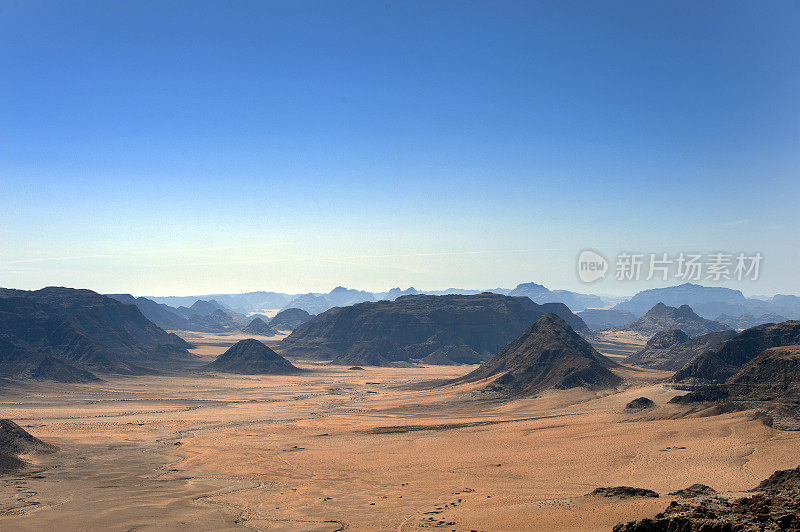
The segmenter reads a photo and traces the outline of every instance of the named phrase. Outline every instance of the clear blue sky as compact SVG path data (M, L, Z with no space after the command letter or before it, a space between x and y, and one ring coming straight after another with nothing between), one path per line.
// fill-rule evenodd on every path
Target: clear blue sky
M792 1L744 2L435 2L271 2L145 1L49 2L0 0L0 285L31 289L54 284L155 295L256 290L317 291L339 285L378 290L394 286L487 288L534 280L552 287L627 294L643 286L607 281L586 288L575 276L575 256L587 246L604 252L759 251L765 256L762 280L748 285L730 284L748 293L799 293L797 273L800 262L800 3Z

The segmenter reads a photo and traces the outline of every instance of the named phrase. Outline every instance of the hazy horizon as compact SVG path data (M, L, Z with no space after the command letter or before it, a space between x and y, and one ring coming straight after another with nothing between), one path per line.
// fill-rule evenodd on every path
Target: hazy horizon
M164 2L89 3L4 2L0 20L0 99L4 127L0 129L0 285L28 289L51 285L87 287L104 293L169 294L238 293L263 289L296 293L327 291L338 285L370 290L412 286L429 289L510 287L529 281L580 292L626 295L673 281L581 283L576 274L576 256L589 247L611 258L621 253L760 252L764 259L759 281L714 283L752 294L797 293L797 199L800 195L800 65L798 61L800 9L794 2L709 4L595 3L416 4L243 2L234 10L221 3Z

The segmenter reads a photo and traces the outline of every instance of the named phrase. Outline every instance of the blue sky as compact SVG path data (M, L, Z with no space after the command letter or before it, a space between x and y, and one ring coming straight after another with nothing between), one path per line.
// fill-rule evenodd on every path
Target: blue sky
M605 281L587 288L575 275L575 256L586 247L604 252L760 251L765 257L759 282L727 284L751 294L798 293L800 169L800 5L796 2L146 2L0 2L0 285L27 289L56 284L113 292L160 295L257 290L326 291L338 284L376 290L397 286L486 288L535 281L554 287L625 295L650 284Z

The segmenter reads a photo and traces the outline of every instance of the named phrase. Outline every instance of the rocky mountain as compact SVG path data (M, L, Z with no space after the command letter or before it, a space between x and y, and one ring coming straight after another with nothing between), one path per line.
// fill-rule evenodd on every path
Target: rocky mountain
M624 363L637 366L668 371L677 371L699 354L714 348L721 343L734 337L737 333L731 330L710 333L692 338L679 329L670 329L656 333L647 343L644 348L623 360Z
M16 470L26 465L24 461L19 458L19 455L26 454L46 454L55 452L57 448L56 446L46 443L30 434L17 424L9 419L0 419L0 474L8 473Z
M680 329L691 337L730 329L726 325L702 318L693 312L692 308L687 305L683 305L677 308L668 306L662 303L658 303L642 317L627 325L614 328L618 331L632 331L650 337L663 330L674 329Z
M738 316L731 316L724 314L719 315L715 320L732 328L741 330L751 328L759 325L771 323L779 323L787 320L787 317L772 313L764 314L757 317L750 314L745 314Z
M358 344L367 344L359 348L361 352L376 351L385 359L400 358L405 361L426 356L431 353L418 349L420 344L438 345L435 336L445 330L458 338L468 347L482 356L490 356L498 351L544 314L550 312L556 313L580 331L588 332L586 325L563 304L538 305L526 298L484 293L476 295L459 295L437 296L420 295L404 296L392 301L367 302L347 307L332 308L297 328L281 342L281 350L288 356L322 359L334 359L350 352ZM395 343L403 351L402 355L396 354ZM384 353L379 351L388 346L392 348ZM363 366L369 362L352 362Z
M297 308L288 308L275 315L270 322L270 326L276 331L291 331L311 319L313 316L304 310Z
M534 395L548 389L567 389L577 387L593 389L611 388L621 383L622 379L611 371L617 364L599 353L563 320L554 314L545 314L513 341L477 369L463 377L457 379L452 383L474 382L495 377L493 387L511 395Z
M165 304L161 304L144 297L140 297L136 298L129 294L107 294L107 296L117 300L125 304L135 305L147 319L163 329L176 330L189 330L190 323L186 317L181 315L176 309Z
M673 378L674 382L695 383L722 383L738 372L745 365L768 348L787 346L800 344L800 321L787 321L782 323L761 325L746 330L708 351L697 356L675 374Z
M692 405L698 403L709 403L724 404L727 408L756 409L768 415L761 417L776 429L800 430L800 344L765 349L742 367L724 383L714 383L693 387L688 394L674 398L669 402L686 405Z
M56 287L49 287L38 291L0 289L0 366L7 376L17 378L38 378L71 382L89 380L95 377L91 373L141 374L157 369L170 369L192 358L187 343L177 336L166 332L145 318L136 306L123 304L116 300L91 291Z
M636 320L637 316L627 311L611 309L587 309L576 313L587 325L592 330L602 330L614 327L625 325Z
M243 332L250 334L268 336L270 336L275 333L269 324L259 317L255 317L247 326L242 329Z
M128 294L113 294L109 296L123 303L135 305L147 318L160 327L166 329L208 332L226 332L241 329L247 322L245 316L236 313L214 300L207 301L203 300L195 300L190 307L182 306L175 308L143 297L135 298Z
M223 372L243 374L265 374L286 375L298 373L302 371L260 341L253 339L245 339L236 343L214 361L203 368Z
M542 285L532 282L520 284L507 294L511 296L524 296L539 304L548 303L563 303L574 312L580 311L590 308L598 308L606 305L605 301L598 296L573 292L565 290L550 290Z

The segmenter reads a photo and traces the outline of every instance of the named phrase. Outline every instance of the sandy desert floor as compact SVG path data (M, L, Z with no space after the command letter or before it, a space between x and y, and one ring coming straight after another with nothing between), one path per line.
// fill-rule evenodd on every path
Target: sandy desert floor
M554 392L538 398L501 403L479 399L473 388L431 387L431 382L461 375L472 367L368 368L364 371L307 363L308 374L292 377L222 375L198 371L192 375L118 378L91 385L35 384L5 389L0 396L0 417L12 418L33 434L60 447L58 454L29 458L36 463L29 473L0 478L0 530L162 530L166 529L353 530L608 530L618 522L654 514L671 502L667 492L701 481L723 492L750 489L775 470L798 466L800 433L775 431L743 412L714 416L681 416L678 407L664 404L676 393L660 382L667 374L624 369L632 384L615 394L599 395L584 391ZM621 500L583 496L597 487L620 485L650 488L663 494L659 499ZM624 413L625 403L644 394L660 406L646 414ZM225 349L217 337L198 347L200 365Z

